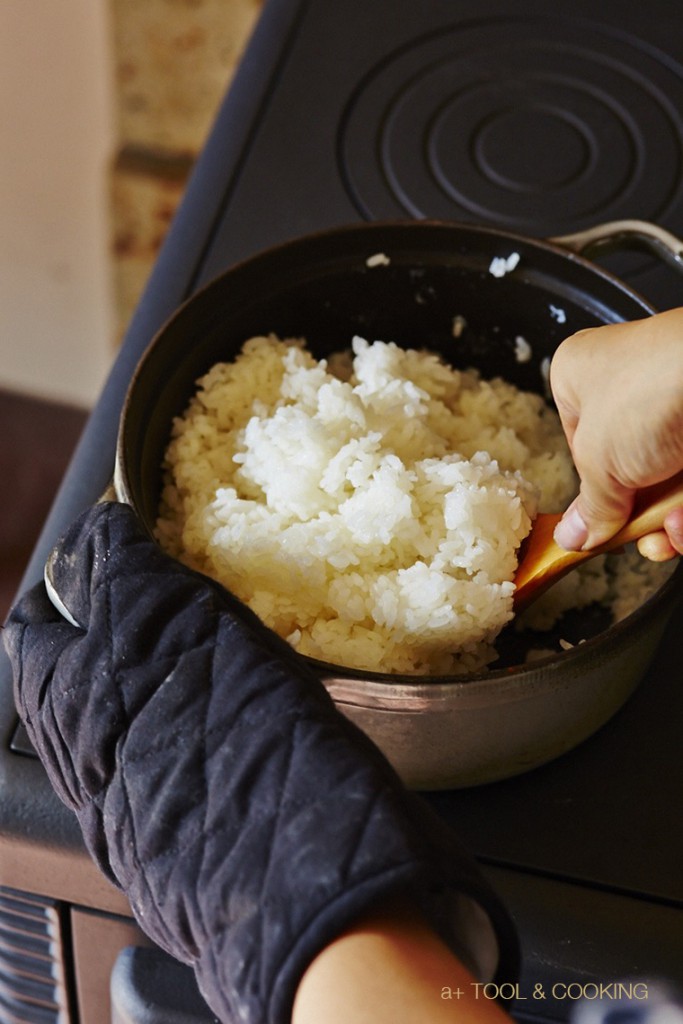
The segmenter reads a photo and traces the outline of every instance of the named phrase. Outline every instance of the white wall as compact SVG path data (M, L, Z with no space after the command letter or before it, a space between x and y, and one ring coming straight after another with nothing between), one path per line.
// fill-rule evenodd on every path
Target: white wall
M107 165L115 149L107 0L22 0L3 3L0 18L0 386L88 406L96 399L114 353L113 307L108 252Z

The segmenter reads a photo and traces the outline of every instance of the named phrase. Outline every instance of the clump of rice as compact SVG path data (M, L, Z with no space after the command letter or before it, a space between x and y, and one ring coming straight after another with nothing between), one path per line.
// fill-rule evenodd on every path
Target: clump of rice
M494 639L512 616L513 577L519 548L537 511L560 511L571 499L577 483L558 417L539 396L522 392L504 380L484 380L474 371L456 371L430 353L354 338L351 353L316 362L300 340L282 340L273 336L251 338L234 362L220 363L198 382L198 389L183 416L175 420L165 460L165 481L157 529L158 540L171 554L224 584L302 654L344 666L379 671L450 674L478 670L496 658ZM581 599L575 573L549 592L551 610L532 609L541 625ZM584 603L606 593L605 574L591 562L584 568Z

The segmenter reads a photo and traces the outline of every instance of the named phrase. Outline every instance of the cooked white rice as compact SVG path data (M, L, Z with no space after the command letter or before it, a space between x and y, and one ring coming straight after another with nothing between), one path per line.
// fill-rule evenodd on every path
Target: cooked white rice
M522 392L503 380L485 381L475 371L455 371L432 354L354 338L352 355L316 362L300 340L252 337L234 362L217 364L202 380L185 414L175 421L165 461L165 483L157 528L158 541L174 556L225 584L302 654L349 667L408 673L459 673L480 669L495 658L494 638L511 618L517 551L537 511L560 511L572 497L577 483L559 420L539 396ZM545 626L567 607L608 597L609 586L601 560L567 577L528 613L533 625Z

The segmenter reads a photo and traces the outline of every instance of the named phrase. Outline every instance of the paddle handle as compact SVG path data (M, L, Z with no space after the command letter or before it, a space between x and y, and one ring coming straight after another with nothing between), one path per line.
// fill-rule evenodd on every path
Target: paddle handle
M570 570L593 557L635 541L652 532L660 530L668 513L674 509L683 506L683 471L668 480L640 490L637 494L629 521L612 537L603 544L585 551L567 551L559 547L554 540L553 533L562 515L540 514L533 524L532 531L523 546L523 553L515 578L516 589L513 600L514 610L518 613Z
M627 523L606 544L599 546L601 551L611 550L624 544L635 541L648 534L662 529L666 517L674 508L683 507L683 471L670 479L640 490L637 494L631 515Z

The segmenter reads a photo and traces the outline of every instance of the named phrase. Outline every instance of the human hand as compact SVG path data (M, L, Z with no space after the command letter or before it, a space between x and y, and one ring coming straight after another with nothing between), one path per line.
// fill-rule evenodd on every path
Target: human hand
M562 342L552 360L550 378L551 387L581 482L580 491L556 530L555 538L561 546L571 550L592 548L611 538L628 519L638 489L670 478L683 468L683 308L634 322L615 324L579 332ZM637 543L642 555L658 562L683 553L683 507L668 513L662 531L650 534Z
M88 848L105 874L124 891L143 930L172 955L193 966L203 995L219 1019L272 1024L289 1022L296 987L309 963L339 932L377 900L407 893L431 923L476 971L490 978L498 953L502 980L514 977L517 944L507 914L448 828L416 797L406 791L374 745L337 711L323 686L291 648L226 591L166 556L143 534L130 507L108 502L85 512L56 547L50 574L61 604L79 626L66 621L51 604L41 583L30 591L11 612L3 634L14 672L16 704L58 796L76 813ZM486 941L475 949L467 925L472 917L482 925Z

